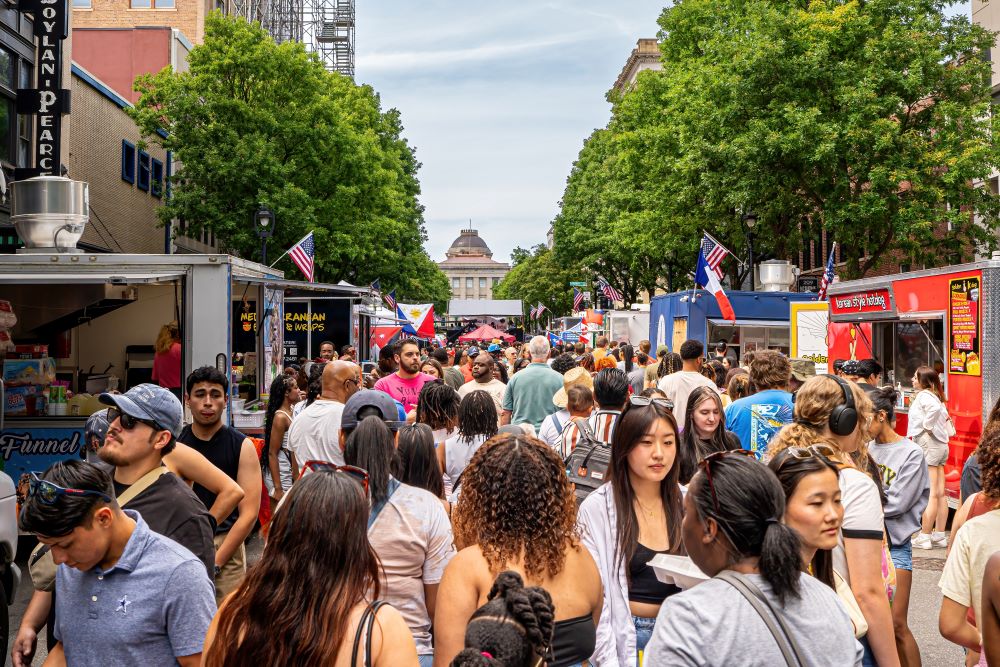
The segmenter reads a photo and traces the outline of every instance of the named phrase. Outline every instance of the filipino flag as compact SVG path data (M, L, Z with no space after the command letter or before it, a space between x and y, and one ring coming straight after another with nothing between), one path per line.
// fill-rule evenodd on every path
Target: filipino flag
M315 265L314 263L315 249L313 232L311 231L307 235L290 249L288 253L292 260L302 272L309 282L313 282Z
M695 275L696 284L704 287L715 296L723 318L732 321L736 319L733 308L720 283L720 274L718 266L728 251L706 234L703 238ZM714 267L710 261L710 257L716 259ZM720 247L723 254L719 256Z
M408 304L396 303L397 318L407 321L403 326L403 332L423 339L430 340L435 336L434 325L434 317L433 304Z

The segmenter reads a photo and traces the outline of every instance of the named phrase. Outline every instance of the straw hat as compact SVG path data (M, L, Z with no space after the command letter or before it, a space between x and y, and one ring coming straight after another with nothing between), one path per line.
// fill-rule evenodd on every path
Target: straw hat
M589 372L585 369L581 367L575 367L566 372L564 376L564 387L557 391L553 397L553 404L561 409L566 408L568 401L568 397L567 392L570 387L578 385L593 390L593 380Z

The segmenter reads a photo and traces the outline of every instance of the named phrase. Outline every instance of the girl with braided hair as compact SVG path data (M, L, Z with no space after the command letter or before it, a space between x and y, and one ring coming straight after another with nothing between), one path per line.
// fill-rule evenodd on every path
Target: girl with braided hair
M596 643L596 627L602 608L601 579L593 559L581 543L576 520L576 501L562 461L548 445L534 438L503 433L486 441L474 455L462 477L462 491L452 515L456 546L460 549L445 570L438 592L434 626L435 666L446 667L462 648L476 610L495 596L492 592L497 574L509 569L519 574L528 585L542 587L551 594L554 606L551 667L566 667L590 659ZM464 662L458 664L524 664L500 662L499 655L485 649L498 659L494 662Z
M264 429L264 437L265 443L261 453L261 461L264 482L274 507L291 487L298 476L299 466L288 444L288 431L292 421L292 410L294 405L301 401L298 386L294 377L283 374L275 378L271 384Z
M460 401L457 391L439 379L425 384L418 396L415 417L416 423L425 423L432 429L435 444L439 444L454 435L457 426Z
M489 602L477 609L470 620L465 635L466 647L451 661L451 667L535 667L542 664L550 651L554 624L554 608L550 594L541 587L525 587L522 577L514 571L505 571L498 576L489 594Z
M472 457L482 444L497 433L499 420L494 399L487 391L477 390L469 393L460 401L458 419L458 432L437 447L437 458L446 479L446 485L449 495L457 490L460 478Z

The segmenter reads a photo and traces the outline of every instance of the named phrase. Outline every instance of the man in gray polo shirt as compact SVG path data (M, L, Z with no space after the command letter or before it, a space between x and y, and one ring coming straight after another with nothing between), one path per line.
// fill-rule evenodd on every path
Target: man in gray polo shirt
M192 666L200 664L203 640L216 609L214 590L203 563L184 547L150 530L138 512L119 509L110 477L96 465L74 460L53 464L42 476L35 475L20 489L26 493L20 515L20 529L35 534L41 543L48 545L57 564L55 637L58 641L45 664L100 665L139 664Z
M512 424L531 423L536 432L546 417L557 409L552 400L556 392L563 388L563 377L547 365L550 347L546 336L534 336L528 346L531 356L531 364L513 375L507 384L502 404L501 425Z

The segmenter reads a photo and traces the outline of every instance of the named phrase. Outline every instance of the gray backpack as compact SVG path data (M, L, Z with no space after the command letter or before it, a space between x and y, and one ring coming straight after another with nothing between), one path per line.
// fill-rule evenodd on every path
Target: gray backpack
M610 464L611 452L611 443L604 442L597 437L585 419L574 420L579 430L580 434L574 449L566 458L564 462L570 482L574 485L576 498L578 505L591 493L607 481L607 470Z

